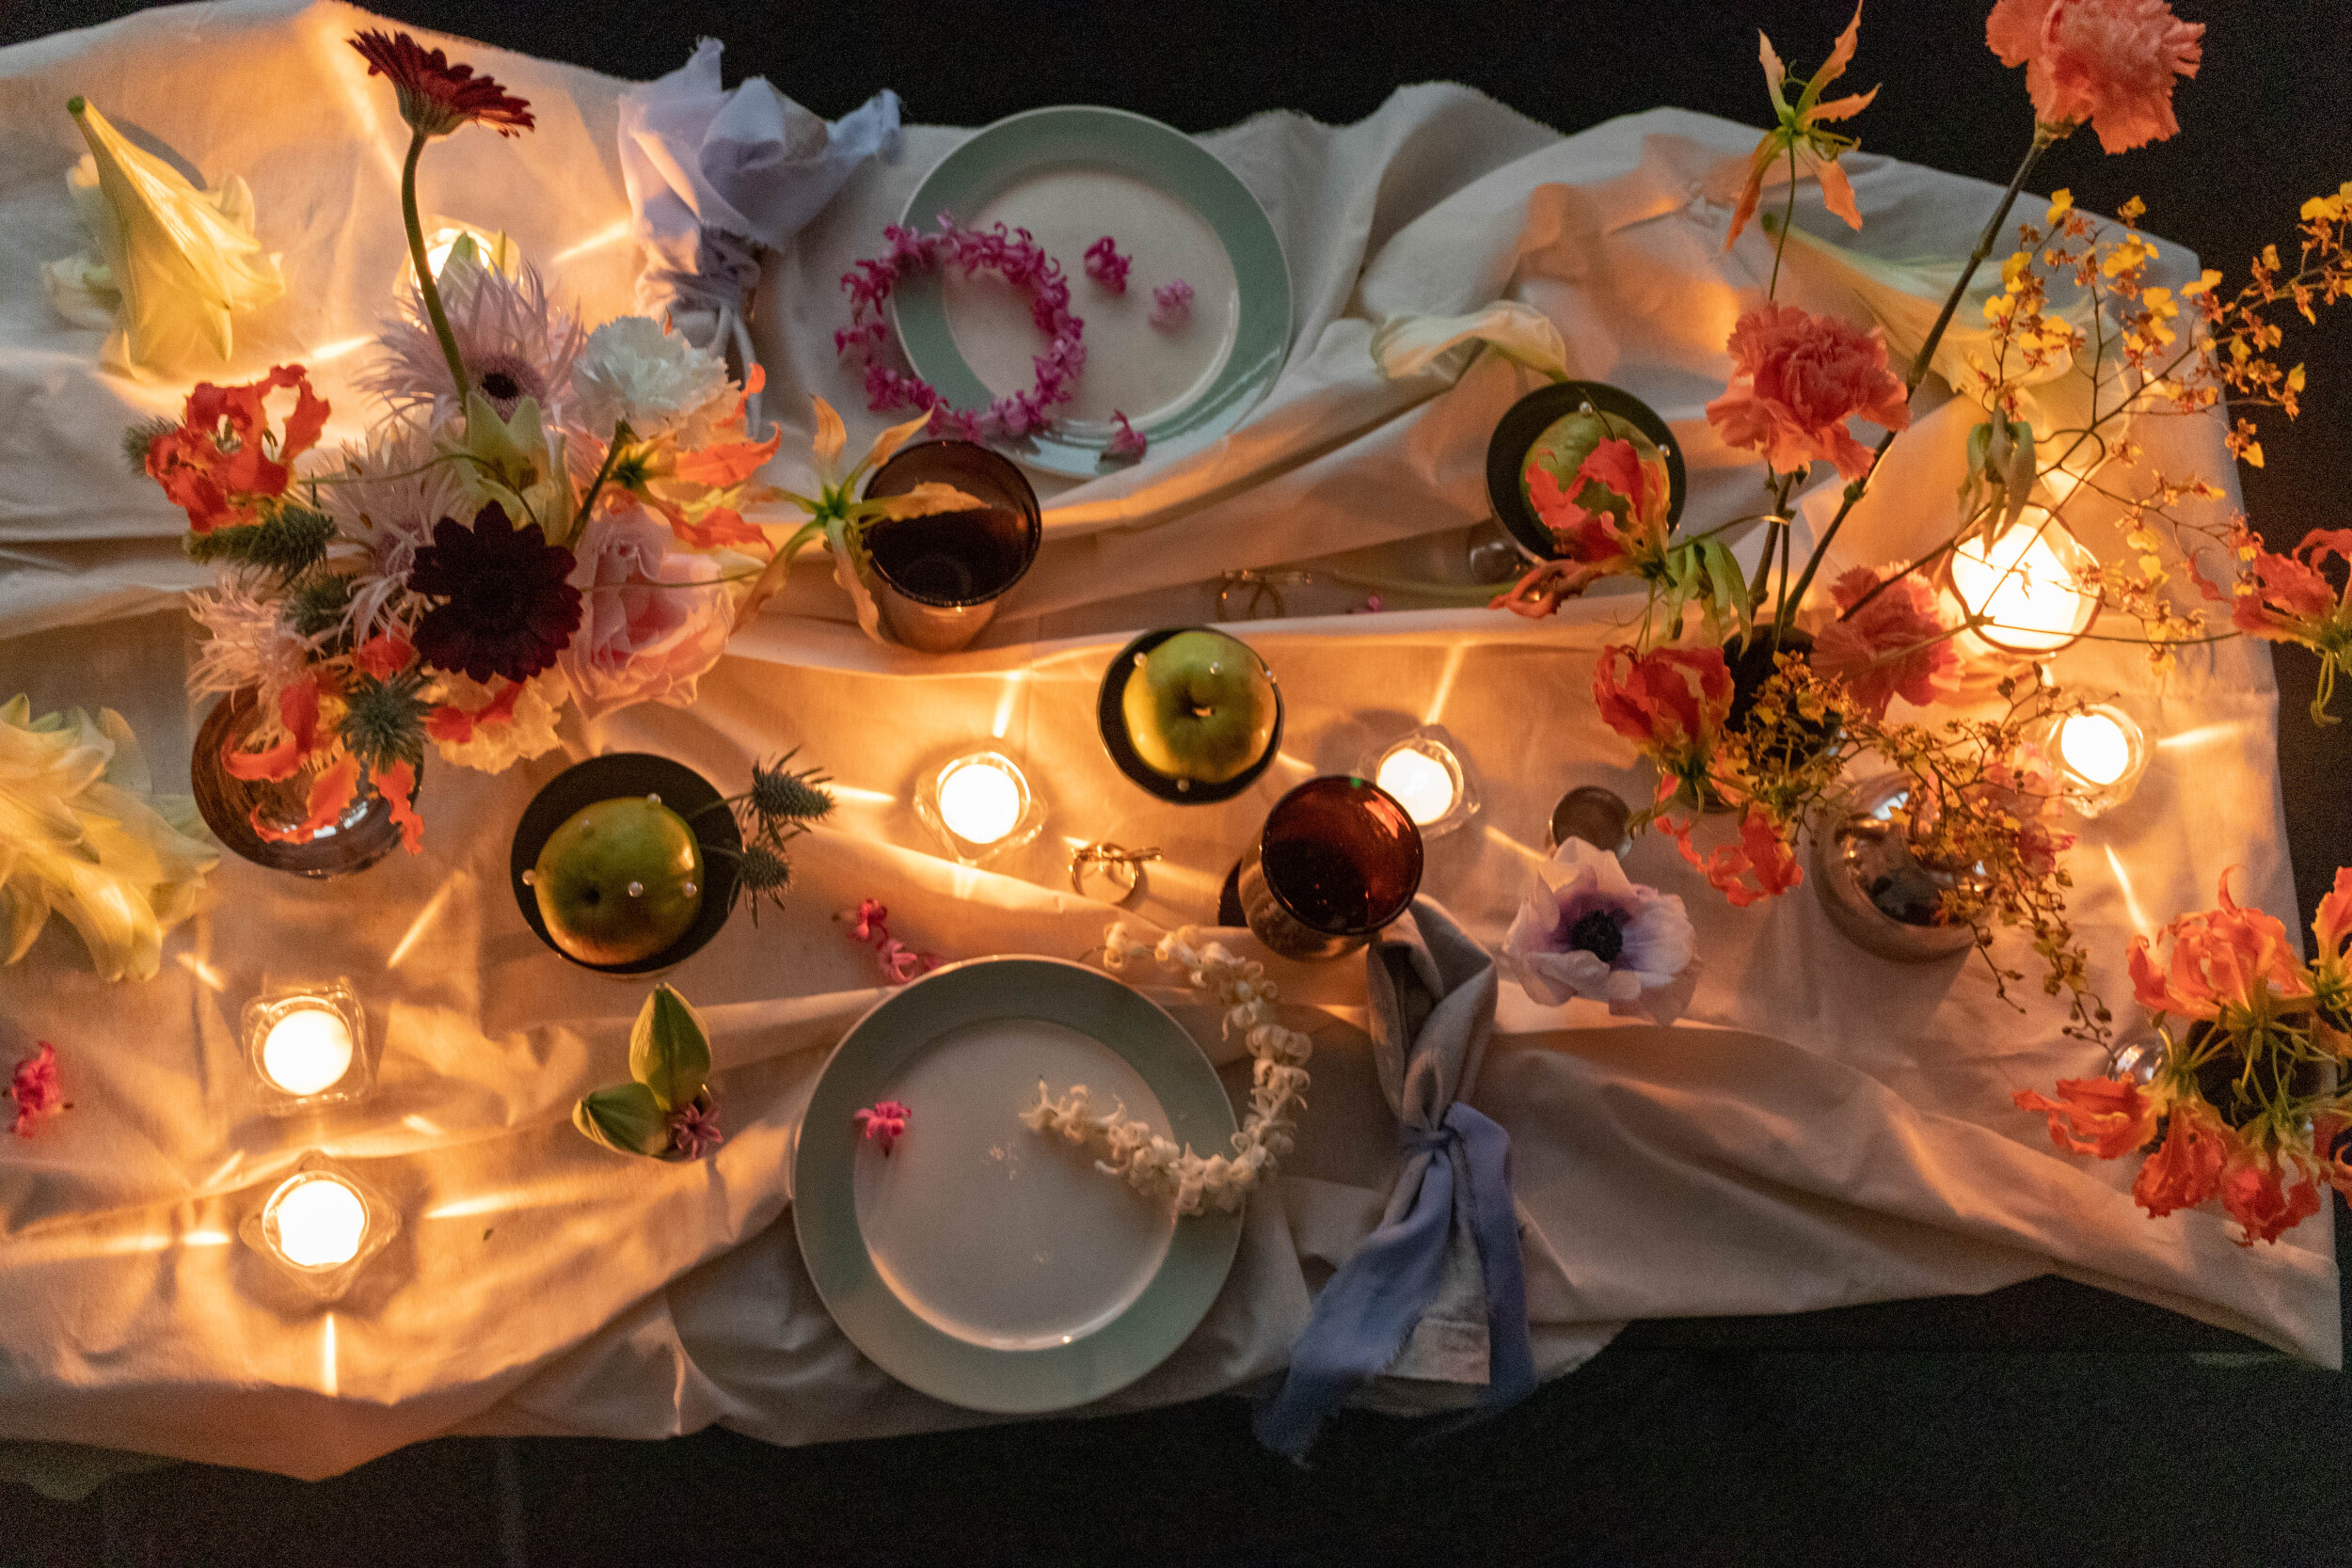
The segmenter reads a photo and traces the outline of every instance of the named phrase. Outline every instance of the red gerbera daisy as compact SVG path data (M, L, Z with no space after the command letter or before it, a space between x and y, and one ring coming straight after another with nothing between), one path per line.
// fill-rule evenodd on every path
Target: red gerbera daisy
M395 86L402 118L424 137L445 135L469 123L480 122L508 136L535 126L526 102L511 96L492 78L475 75L471 66L450 64L441 49L425 50L405 31L390 36L370 29L347 40L369 61L369 75L383 74Z

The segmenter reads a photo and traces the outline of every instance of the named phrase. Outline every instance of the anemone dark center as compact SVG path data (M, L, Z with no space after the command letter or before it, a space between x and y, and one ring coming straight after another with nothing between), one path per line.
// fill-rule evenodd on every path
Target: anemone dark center
M1596 910L1581 917L1568 930L1570 949L1589 951L1605 963L1613 963L1623 951L1624 939L1619 918L1610 911Z

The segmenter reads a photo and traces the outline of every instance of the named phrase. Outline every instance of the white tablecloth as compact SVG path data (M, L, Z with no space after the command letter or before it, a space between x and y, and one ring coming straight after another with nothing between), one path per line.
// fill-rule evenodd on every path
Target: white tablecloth
M1376 317L1523 298L1560 323L1576 371L1640 394L1673 422L1692 467L1688 528L1753 511L1755 468L1707 431L1730 321L1761 292L1762 240L1719 254L1753 131L1670 110L1563 138L1459 87L1422 86L1348 128L1272 114L1204 138L1264 202L1291 259L1297 335L1281 384L1248 424L1211 451L1052 495L1047 547L984 649L933 660L870 644L814 566L706 681L696 708L626 713L570 749L656 749L739 788L750 760L798 744L847 787L836 823L803 843L789 912L731 927L674 976L713 1022L728 1142L712 1162L655 1166L591 1148L565 1120L573 1098L620 1075L642 990L563 964L521 925L504 879L512 823L561 755L497 778L431 768L426 853L319 887L225 861L215 908L172 939L158 980L103 986L62 928L0 976L0 1060L56 1041L75 1108L35 1138L0 1144L0 1436L95 1444L322 1476L440 1432L669 1435L714 1422L781 1443L906 1432L979 1418L902 1388L856 1354L817 1303L785 1214L796 1113L826 1049L879 993L833 913L881 896L903 939L947 955L1086 953L1113 912L1066 891L1059 856L1088 838L1163 846L1141 914L1161 924L1212 920L1216 884L1279 791L1414 721L1441 721L1467 744L1486 801L1470 830L1432 843L1426 889L1478 932L1499 939L1558 793L1584 782L1639 796L1649 775L1592 708L1591 660L1629 601L1598 598L1544 626L1476 610L1330 614L1248 626L1289 702L1282 762L1240 800L1175 812L1118 776L1091 727L1094 684L1127 630L1206 618L1219 571L1352 553L1397 571L1458 560L1460 531L1482 516L1485 436L1528 377L1493 360L1387 383L1366 354ZM1632 1317L1772 1312L1993 1288L2052 1271L2228 1325L2330 1367L2340 1363L2336 1272L2326 1217L2249 1252L2212 1212L2147 1222L2128 1199L2129 1165L2060 1157L2010 1093L2099 1067L2039 993L1999 1004L1979 963L1899 969L1845 945L1807 892L1734 912L1652 840L1629 868L1689 901L1705 966L1688 1020L1667 1030L1507 997L1473 1101L1510 1131L1540 1370L1570 1370ZM235 0L145 14L0 54L0 693L123 710L169 774L191 738L180 515L120 464L119 431L182 393L100 374L97 332L66 326L42 301L38 264L80 246L63 182L79 147L62 103L77 91L214 177L244 173L292 286L244 335L237 373L299 356L337 401L336 434L357 434L367 404L349 388L401 263L391 96L341 40L367 18L342 5ZM2072 909L2106 996L2128 1012L2123 943L2209 897L2230 864L2239 896L2290 917L2267 655L2235 641L2191 652L2159 689L2126 649L2086 643L2058 661L2067 678L2136 693L2165 738L2132 806L2083 828ZM1359 1021L1359 968L1277 969L1317 1048L1311 1112L1281 1180L1253 1201L1229 1288L1186 1347L1104 1408L1135 1408L1232 1387L1279 1369L1317 1284L1375 1223L1396 1154ZM540 128L515 142L464 132L426 158L423 206L509 231L594 321L625 310L634 264L613 141L615 81L466 45L464 57L531 101ZM875 429L828 341L846 309L833 283L963 130L913 128L898 163L868 167L768 272L758 329L776 409L799 422L811 389ZM237 1008L265 982L292 974L351 975L384 1042L378 1096L308 1130L258 1113L233 1039ZM399 1240L331 1310L292 1294L233 1233L270 1179L313 1143L360 1164L405 1215ZM935 858L908 801L921 768L991 736L1025 757L1052 812L1041 842L995 872ZM1948 517L1968 417L1927 412L1840 541L1854 562L1899 557ZM1963 251L1994 193L1978 182L1856 155L1865 245L1888 256ZM2153 462L2227 473L2215 420L2151 429ZM1854 308L1792 254L1783 293L1817 308ZM1239 1085L1212 1017L1173 1000ZM1336 612L1360 594L1315 589L1302 603Z

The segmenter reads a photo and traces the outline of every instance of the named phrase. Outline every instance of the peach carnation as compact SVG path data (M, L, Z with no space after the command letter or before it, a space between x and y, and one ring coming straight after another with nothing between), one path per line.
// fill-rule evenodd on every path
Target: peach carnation
M1735 369L1725 394L1706 406L1709 422L1729 446L1761 451L1773 471L1793 472L1817 460L1830 460L1847 481L1861 479L1870 470L1871 453L1850 432L1846 420L1859 415L1893 432L1907 428L1911 418L1904 383L1888 367L1886 345L1878 328L1863 329L1850 322L1769 302L1739 319L1727 344Z
M1875 718L1882 718L1895 695L1921 707L1937 700L1943 689L1940 680L1958 667L1959 656L1950 640L1951 628L1931 588L1915 578L1903 578L1883 589L1881 573L1856 566L1840 577L1831 590L1841 615L1820 630L1810 660L1816 670L1841 681L1850 694Z
M1987 21L1987 43L2007 67L2027 66L2027 83L2039 123L2058 129L2091 123L2107 153L2122 152L2178 133L2171 103L2175 75L2195 77L2201 63L2203 24L2185 22L2175 16L2168 0L1998 0Z

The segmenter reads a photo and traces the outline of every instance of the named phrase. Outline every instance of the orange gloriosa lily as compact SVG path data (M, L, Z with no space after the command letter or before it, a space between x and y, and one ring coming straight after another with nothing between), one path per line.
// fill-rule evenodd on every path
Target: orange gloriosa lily
M2231 896L2225 870L2219 887L2220 909L2182 916L2165 928L2169 946L2169 960L2160 964L2147 937L2135 937L2127 958L2137 1001L2150 1011L2205 1021L2217 1021L2225 1008L2266 1009L2272 998L2307 998L2312 992L2282 923L2261 911L2239 908Z
M1842 75L1857 50L1861 4L1839 37L1828 60L1804 86L1793 106L1785 93L1788 71L1767 36L1759 32L1759 57L1780 122L1759 141L1724 246L1727 252L1755 214L1766 175L1784 158L1804 163L1813 170L1822 188L1824 207L1857 230L1863 225L1851 184L1836 160L1841 153L1858 145L1856 139L1826 131L1823 125L1850 119L1872 103L1879 89L1822 103L1821 92Z

